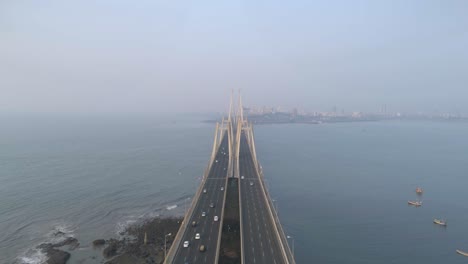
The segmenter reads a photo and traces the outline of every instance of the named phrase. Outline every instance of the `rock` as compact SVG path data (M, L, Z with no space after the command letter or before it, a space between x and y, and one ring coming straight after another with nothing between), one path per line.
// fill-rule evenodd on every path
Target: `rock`
M68 260L70 258L70 254L67 252L52 248L47 251L48 261L47 259L47 264L65 264Z
M140 253L139 255L144 258L148 257L150 254L149 250L144 246L140 248Z
M66 245L69 245L69 249L71 250L76 249L79 245L79 243L77 239L72 237L69 237L64 240L60 242L53 244L52 243L52 247L62 247Z
M93 246L106 246L101 254L107 259L102 262L108 264L162 264L164 261L164 255L163 251L164 245L164 236L160 235L170 233L176 234L180 226L180 218L161 218L157 217L134 225L129 226L123 234L126 235L119 240L113 239L104 241L100 239L93 241ZM172 242L170 237L167 242L168 250ZM147 242L145 245L145 233Z
M53 234L55 237L60 236L64 236L65 234L65 233L61 231L56 231L58 232L54 232Z
M56 249L56 247L62 247L68 245L71 250L72 250L79 246L78 240L75 238L69 237L64 240L60 242L52 244L53 243L44 243L37 246L37 249L41 249L41 251L47 255L48 259L46 263L49 264L64 264L67 262L71 255L67 252L62 250Z
M117 254L118 246L116 242L112 241L111 241L107 247L103 250L103 256L106 258L110 258L116 255Z
M107 264L145 264L144 260L143 260L138 257L136 257L129 253L124 253L104 263Z
M93 241L93 246L98 247L102 246L107 242L103 239L98 239Z
M53 248L53 244L49 243L43 243L36 247L38 249L40 249L45 253L49 250Z
M52 248L47 251L47 253L48 259L46 263L49 264L65 264L68 260L70 258L70 254L67 252Z
M78 243L72 244L70 244L68 248L70 250L74 250L79 247L80 243L76 242Z

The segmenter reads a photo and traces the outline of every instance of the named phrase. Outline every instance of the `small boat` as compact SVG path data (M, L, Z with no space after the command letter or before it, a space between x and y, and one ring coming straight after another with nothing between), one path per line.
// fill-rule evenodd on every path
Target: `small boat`
M422 205L422 201L408 201L408 204L411 205L418 207Z
M447 222L444 220L439 219L435 219L432 221L436 224L443 226L447 226Z
M419 187L417 188L416 189L416 193L418 194L422 194L423 193L423 189Z
M456 250L457 253L462 255L468 257L468 253L460 250Z

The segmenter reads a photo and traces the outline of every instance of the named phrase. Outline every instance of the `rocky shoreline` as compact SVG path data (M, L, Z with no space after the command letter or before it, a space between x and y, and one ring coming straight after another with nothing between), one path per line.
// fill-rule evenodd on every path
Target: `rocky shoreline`
M96 247L104 247L102 254L107 259L106 264L156 264L163 263L164 259L164 239L165 235L171 233L171 236L166 236L166 248L169 249L182 221L182 218L171 217L169 218L155 218L128 227L125 231L122 239L111 239L107 240L99 239L94 241L93 244Z
M166 236L166 248L168 251L170 247L183 219L180 217L169 217L161 218L159 217L146 220L132 225L126 228L119 239L112 238L110 239L97 239L92 242L92 249L102 251L103 261L99 260L93 257L95 263L116 264L159 264L164 262L164 236L170 233L172 235ZM47 264L66 264L71 256L70 252L81 246L77 239L60 231L53 234L57 242L53 243L43 243L35 248L47 255Z
M62 250L63 248L68 246L68 250L74 250L80 245L77 239L73 237L67 237L64 232L58 231L53 234L57 239L61 239L61 242L51 243L45 243L38 245L40 246L35 247L40 250L47 255L48 259L46 263L49 264L65 264L71 256L69 252Z

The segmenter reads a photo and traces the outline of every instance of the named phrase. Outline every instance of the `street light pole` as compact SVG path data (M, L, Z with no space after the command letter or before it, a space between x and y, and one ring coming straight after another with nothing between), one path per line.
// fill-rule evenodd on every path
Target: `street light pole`
M168 234L166 234L164 238L164 261L166 258L166 238L167 236L171 236L173 234L170 233Z

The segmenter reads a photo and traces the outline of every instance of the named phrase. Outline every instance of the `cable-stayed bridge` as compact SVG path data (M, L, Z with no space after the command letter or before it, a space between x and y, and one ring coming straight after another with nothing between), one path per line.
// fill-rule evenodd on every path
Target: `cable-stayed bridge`
M201 183L193 199L190 207L186 212L183 222L166 257L165 263L184 264L207 263L233 263L264 264L277 263L294 264L295 260L269 194L264 181L262 169L257 159L253 127L243 115L242 99L239 94L237 107L233 107L233 96L231 99L228 116L216 125L212 154Z

